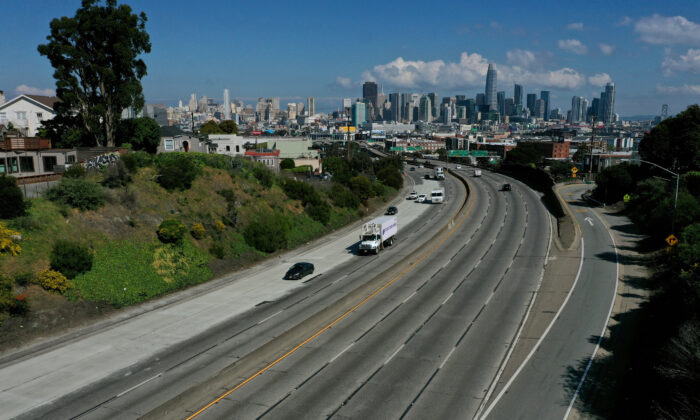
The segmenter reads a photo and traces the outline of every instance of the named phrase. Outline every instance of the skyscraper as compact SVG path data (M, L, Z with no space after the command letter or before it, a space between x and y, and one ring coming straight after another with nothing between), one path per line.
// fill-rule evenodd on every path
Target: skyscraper
M545 121L549 120L550 106L550 91L541 91L540 94L540 99L544 100L544 117L543 117Z
M428 95L427 95L431 102L431 116L436 118L439 114L438 96L437 93L433 92L434 93L428 93Z
M521 106L522 108L523 102L523 90L522 85L516 84L514 86L514 106Z
M224 89L223 94L224 119L225 120L231 120L231 106L230 102L229 91L228 89Z
M307 115L310 116L311 116L315 115L315 98L313 97L308 97L307 100Z
M369 81L363 84L363 102L367 103L368 101L372 103L375 109L377 108L377 102L378 92L377 83Z
M498 92L497 93L497 103L498 111L501 116L505 116L505 91L500 91Z
M535 94L527 94L527 101L526 106L527 104L527 108L530 112L530 115L533 116L535 115L535 108L537 99L537 95Z
M390 93L389 97L389 101L391 105L391 119L394 121L400 122L402 118L402 108L400 100L400 93Z
M485 91L485 105L489 106L489 110L497 110L497 73L493 64L490 63L488 66L486 82Z
M603 109L603 117L602 119L605 124L608 124L614 122L614 118L615 88L615 84L611 82L606 84L604 99L601 95L601 105Z
M508 116L515 115L515 110L514 99L512 98L506 98L505 100L504 109L505 113L504 115Z
M191 94L188 106L190 112L196 112L197 110L197 103L196 94L192 93L194 94Z
M535 104L533 116L536 118L540 119L544 119L545 108L546 106L545 102L543 99L539 99L535 101Z
M419 111L419 120L427 122L432 122L432 103L429 96L424 96L420 98Z
M365 103L358 101L352 105L352 125L356 127L366 122L366 108Z

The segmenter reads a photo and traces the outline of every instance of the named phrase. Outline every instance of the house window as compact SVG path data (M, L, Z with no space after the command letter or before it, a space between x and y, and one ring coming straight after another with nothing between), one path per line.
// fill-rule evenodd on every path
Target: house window
M174 148L173 139L165 139L165 150L174 150Z
M26 112L24 111L17 111L16 114L18 120L26 120Z
M43 117L43 113L39 112L37 112L36 115L38 120L41 121Z
M18 158L16 157L8 157L7 160L8 173L15 173L19 172L18 162Z
M238 145L236 145L236 153L239 153L240 151L240 146Z
M228 144L226 147L226 151L229 152L231 151L230 147Z
M19 158L20 162L20 168L22 172L33 172L35 171L34 166L34 158L31 156L23 156Z
M6 173L6 162L5 158L0 158L0 174L2 174Z
M0 121L3 121L7 119L7 117L6 112L0 112Z
M66 158L66 162L67 164L71 164L75 163L76 159L76 156L74 155L68 155Z
M47 172L53 172L55 166L56 166L57 162L57 158L54 156L44 156L43 159L43 163L44 171Z

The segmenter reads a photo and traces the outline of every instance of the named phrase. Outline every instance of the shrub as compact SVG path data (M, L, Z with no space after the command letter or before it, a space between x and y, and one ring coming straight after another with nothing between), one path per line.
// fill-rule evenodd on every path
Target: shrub
M400 171L396 168L392 166L386 166L376 172L376 176L386 185L396 189L400 189L403 185L403 178Z
M218 259L223 259L225 256L225 249L221 244L217 243L210 245L209 252Z
M45 270L40 273L38 277L38 282L40 286L46 290L52 291L56 291L62 294L73 285L62 273L52 270Z
M131 151L123 155L120 159L131 173L136 173L138 169L144 167L149 166L153 163L153 159L151 155L146 152L142 151L137 151L131 152Z
M220 220L218 220L214 225L215 230L220 233L221 232L222 232L226 229L226 225ZM235 219L234 222L235 224Z
M14 280L17 285L22 286L26 286L30 284L34 278L34 274L30 272L20 272L22 273L18 273L14 274Z
M358 197L353 194L348 188L339 183L334 183L331 189L331 198L334 204L339 207L354 209L358 208L360 203Z
M12 281L1 273L0 274L0 313L9 312L14 303L14 297L12 293Z
M204 238L206 233L206 230L202 223L194 223L191 229L191 233L194 238L199 240Z
M9 254L13 256L18 256L21 252L21 247L17 244L16 239L20 234L19 232L6 228L3 223L0 222L0 255Z
M49 200L76 208L82 211L90 210L94 210L102 206L105 201L105 196L101 187L95 182L85 179L68 179L62 179L58 185L48 190L45 194Z
M127 169L125 165L121 160L117 160L117 161L107 166L104 171L102 183L105 186L109 188L116 188L127 185L131 180L131 175Z
M178 220L174 219L167 219L160 224L158 228L157 235L161 242L166 243L177 243L181 241L187 231L186 227L183 223Z
M350 188L360 201L365 202L372 196L372 186L370 181L363 175L359 175L350 179Z
M291 179L289 179L284 182L283 188L286 194L289 198L302 201L302 205L306 206L308 203L317 204L321 201L320 196L314 187L304 182Z
M285 158L287 159L283 159L280 163L280 169L285 170L289 169L293 169L295 167L295 163L293 159Z
M71 279L80 274L88 271L92 268L93 260L93 255L87 247L73 241L67 240L57 240L54 245L50 257L50 265L51 269L63 273L67 278Z
M325 225L330 221L331 210L329 205L324 201L322 201L316 204L311 204L307 206L305 210L313 220L317 221Z
M29 202L25 201L23 194L16 182L15 178L2 174L0 177L0 219L8 219L23 216L29 206Z
M29 311L29 307L28 300L26 294L23 293L16 296L9 309L9 313L14 316L25 316Z
M81 164L72 164L69 168L65 170L62 176L63 178L67 178L76 179L85 178L87 174L86 168Z
M247 244L263 252L270 253L285 247L287 242L287 234L289 227L286 219L281 215L270 213L263 213L245 227L243 234Z
M201 168L195 163L194 158L190 158L184 153L169 153L158 156L157 173L158 171L157 181L162 187L171 190L185 190L190 188L195 178L201 172Z
M265 188L270 188L273 184L274 180L274 176L272 171L260 164L255 167L253 171L253 174L260 182Z

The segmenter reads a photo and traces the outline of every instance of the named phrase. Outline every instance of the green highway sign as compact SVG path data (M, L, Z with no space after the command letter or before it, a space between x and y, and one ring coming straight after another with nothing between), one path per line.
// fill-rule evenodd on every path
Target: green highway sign
M466 157L470 156L479 157L486 157L488 156L488 152L483 150L475 150L471 151L461 150L449 150L448 152L448 156L451 157Z

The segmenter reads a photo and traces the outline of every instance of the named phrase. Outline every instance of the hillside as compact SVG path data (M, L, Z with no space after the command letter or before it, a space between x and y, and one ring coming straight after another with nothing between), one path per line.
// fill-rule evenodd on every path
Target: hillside
M28 303L28 312L22 316L0 315L0 351L37 337L84 324L124 306L136 304L166 293L191 286L250 265L275 253L298 246L357 219L373 204L378 205L396 193L395 189L366 181L374 198L359 205L350 189L340 184L321 181L308 184L274 174L263 166L246 160L206 155L189 154L178 161L175 155L161 158L135 153L121 168L77 177L80 182L94 186L123 178L123 183L113 188L99 187L105 202L94 210L80 210L66 203L56 192L48 194L54 201L45 198L33 199L26 215L1 221L8 228L21 234L21 254L0 256L0 279L11 294L5 295ZM87 248L92 259L92 268L68 280L69 287L63 292L40 283L41 273L53 266L52 253L58 240L65 240ZM157 231L165 220L174 220L182 227L183 238L175 243L167 243ZM191 171L195 174L189 188L164 188L162 179L170 175L179 182ZM169 175L163 168L173 162L174 171ZM68 185L74 181L64 177L64 183Z

